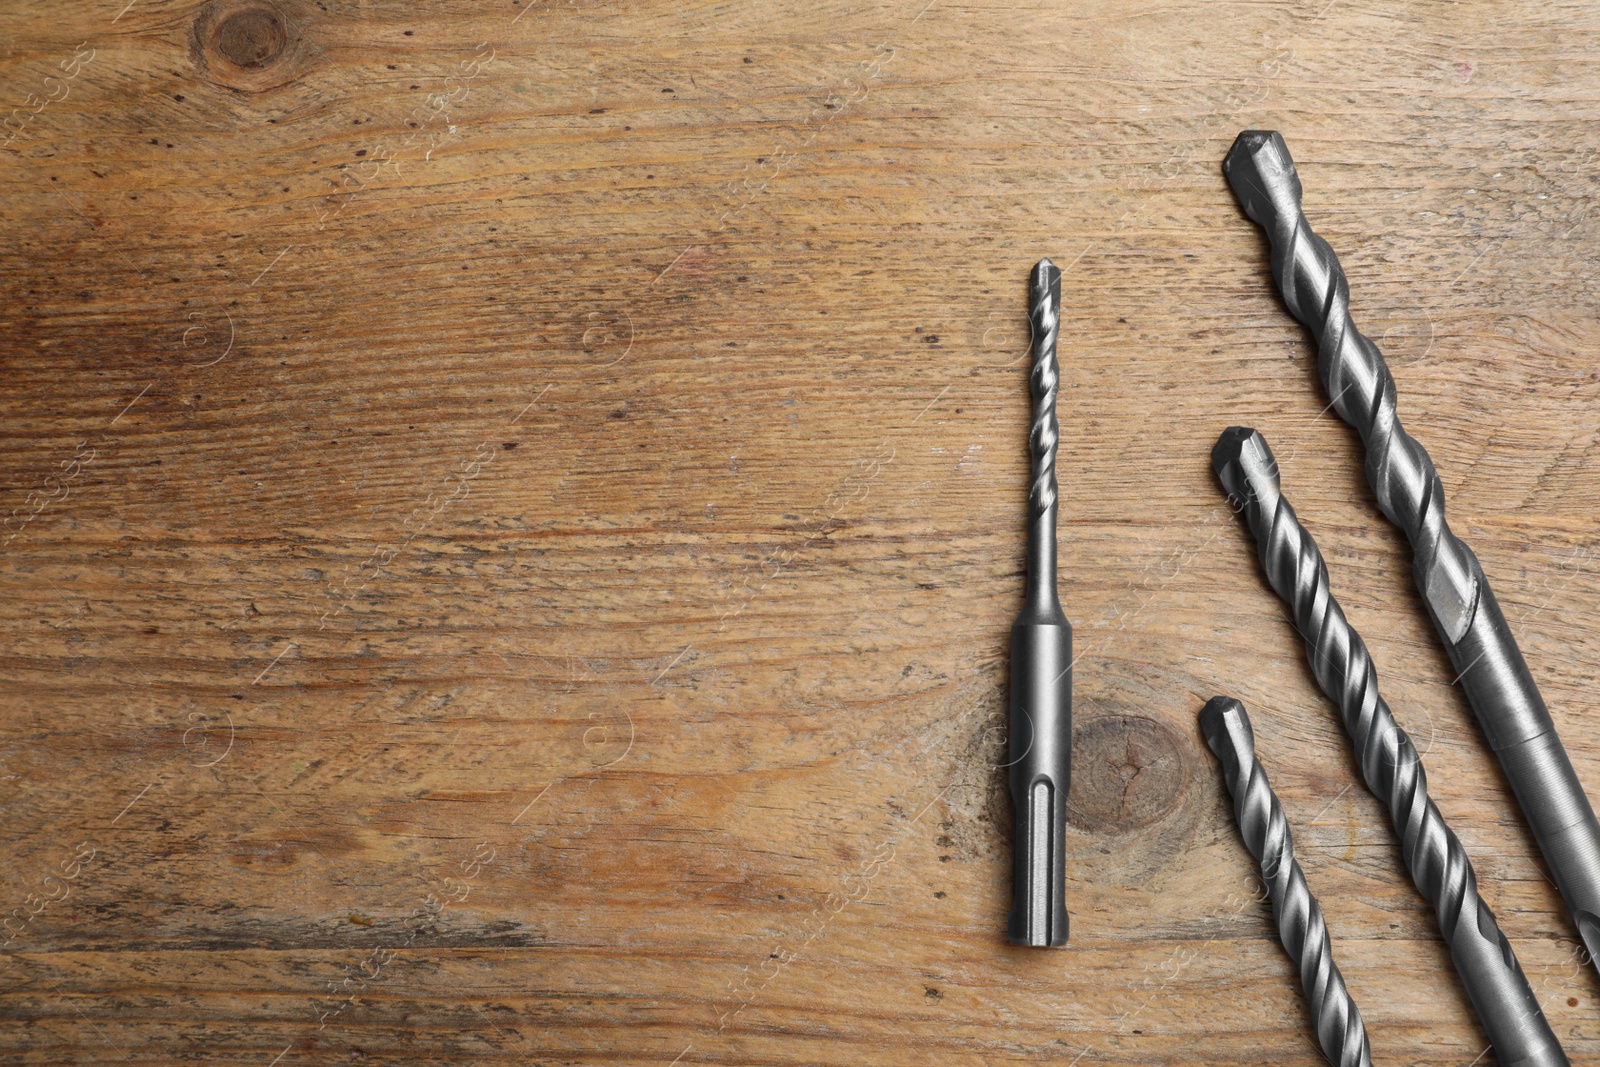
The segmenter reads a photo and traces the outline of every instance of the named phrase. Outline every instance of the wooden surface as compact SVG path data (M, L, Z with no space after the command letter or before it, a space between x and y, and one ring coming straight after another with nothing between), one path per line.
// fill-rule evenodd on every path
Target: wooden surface
M1600 989L1422 612L1404 539L1375 513L1356 436L1326 412L1310 346L1271 291L1262 236L1238 214L1218 165L1245 126L1283 129L1302 168L1312 220L1347 264L1357 320L1389 352L1406 421L1440 466L1454 524L1481 557L1585 782L1600 789L1597 281L1600 14L1580 3L834 3L101 1L7 5L1 55L5 392L0 573L4 934L0 1061L21 1064L1293 1064L1318 1063L1301 1000L1194 718L1216 691L1245 700L1380 1063L1493 1063L1394 840L1207 464L1216 433L1236 422L1264 430L1399 718L1423 748L1434 790L1573 1062L1600 1063ZM1041 953L1003 944L1010 824L1001 761L1007 630L1019 603L1025 481L1025 276L1041 254L1064 266L1061 589L1079 647L1068 949Z

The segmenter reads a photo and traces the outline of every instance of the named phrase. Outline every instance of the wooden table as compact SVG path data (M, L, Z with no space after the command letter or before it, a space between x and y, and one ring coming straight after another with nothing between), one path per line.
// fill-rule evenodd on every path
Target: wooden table
M1219 691L1245 700L1380 1063L1493 1062L1390 830L1207 462L1218 431L1245 422L1270 435L1290 490L1492 904L1574 1063L1600 1063L1600 988L1413 591L1406 541L1375 512L1356 435L1325 409L1311 345L1272 291L1262 236L1238 212L1218 165L1240 128L1283 129L1300 163L1313 222L1344 257L1358 321L1389 353L1407 423L1441 467L1453 524L1481 556L1584 781L1600 790L1600 530L1597 190L1600 12L1579 3L1436 3L774 4L98 0L82 5L8 3L3 63L5 447L0 776L5 816L0 1061L21 1064L1072 1064L1317 1064L1305 1008L1194 718ZM1002 771L1007 630L1020 601L1027 420L1025 278L1041 254L1064 266L1061 567L1079 650L1068 948L1050 953L1005 945L1010 818Z

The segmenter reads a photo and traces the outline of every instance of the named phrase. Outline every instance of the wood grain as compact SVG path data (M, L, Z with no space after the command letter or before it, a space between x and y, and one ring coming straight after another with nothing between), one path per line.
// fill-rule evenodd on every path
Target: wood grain
M1269 434L1291 491L1488 897L1575 1063L1600 1063L1600 989L1412 590L1407 545L1375 511L1354 434L1325 411L1310 344L1271 292L1264 242L1231 201L1218 164L1240 128L1282 129L1303 169L1309 213L1348 267L1356 318L1390 355L1407 423L1441 468L1453 523L1481 557L1585 782L1600 789L1600 637L1596 161L1600 159L1600 12L1573 2L930 4L219 0L7 6L0 64L4 327L7 445L0 463L4 849L0 1059L13 1064L660 1064L1318 1063L1302 1004L1194 721L1206 696L1244 699L1380 1062L1493 1062L1388 828L1207 464L1216 433L1237 422ZM1067 949L1040 953L1003 944L1009 823L1001 763L1006 635L1020 598L1025 471L1025 277L1041 254L1064 265L1061 590L1080 648Z

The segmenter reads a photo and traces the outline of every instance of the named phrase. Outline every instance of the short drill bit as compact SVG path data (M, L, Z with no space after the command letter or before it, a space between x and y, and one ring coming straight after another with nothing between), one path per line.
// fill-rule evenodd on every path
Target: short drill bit
M1313 1017L1319 1045L1329 1062L1339 1067L1371 1067L1369 1043L1362 1018L1334 961L1328 931L1319 905L1310 892L1294 854L1292 837L1282 808L1255 753L1252 725L1242 704L1233 698L1217 695L1200 712L1200 725L1209 747L1222 763L1226 785L1233 799L1235 817L1248 850L1257 861L1272 903L1274 918L1284 949L1300 969L1301 982Z
M1056 407L1060 371L1056 353L1060 304L1060 271L1046 258L1035 266L1031 277L1030 316L1033 329L1033 364L1030 378L1033 412L1029 441L1033 470L1028 502L1027 576L1024 608L1012 628L1009 697L1009 783L1014 805L1013 904L1007 924L1007 938L1015 944L1040 947L1065 945L1068 935L1068 917L1064 903L1066 801L1070 783L1072 631L1058 599L1056 576L1057 485L1055 467L1059 434Z
M1378 691L1376 672L1367 649L1333 597L1324 558L1281 491L1276 461L1260 433L1234 426L1224 432L1213 450L1213 466L1233 505L1241 511L1256 540L1261 564L1269 583L1290 608L1296 626L1305 641L1308 661L1321 688L1338 706L1368 789L1388 806L1412 880L1434 908L1458 974L1501 1064L1564 1065L1568 1063L1510 946L1478 892L1474 872L1462 846L1427 793L1426 776L1415 747Z
M1600 825L1475 554L1448 528L1441 482L1429 455L1398 420L1394 381L1378 348L1350 320L1347 279L1332 248L1311 230L1301 208L1301 185L1282 137L1274 132L1248 131L1239 135L1223 168L1247 215L1265 229L1272 247L1272 274L1290 312L1317 336L1321 377L1339 415L1359 432L1366 446L1366 474L1382 512L1404 531L1414 550L1414 579L1457 672L1466 697L1515 794L1594 965L1600 968Z

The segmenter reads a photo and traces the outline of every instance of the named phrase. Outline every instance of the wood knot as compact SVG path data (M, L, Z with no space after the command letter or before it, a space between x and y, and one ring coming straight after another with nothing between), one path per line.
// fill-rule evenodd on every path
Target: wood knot
M262 92L294 81L302 71L300 43L293 23L283 10L268 0L213 0L202 9L194 24L190 50L197 67L209 81L241 92Z
M1188 745L1163 723L1145 716L1120 715L1094 719L1074 730L1073 769L1068 806L1069 821L1083 829L1096 832L1124 833L1147 827L1169 816L1181 805L1189 779Z
M214 31L216 51L229 62L241 68L259 68L276 60L283 52L287 39L285 22L278 12L269 8L255 8L232 13Z

